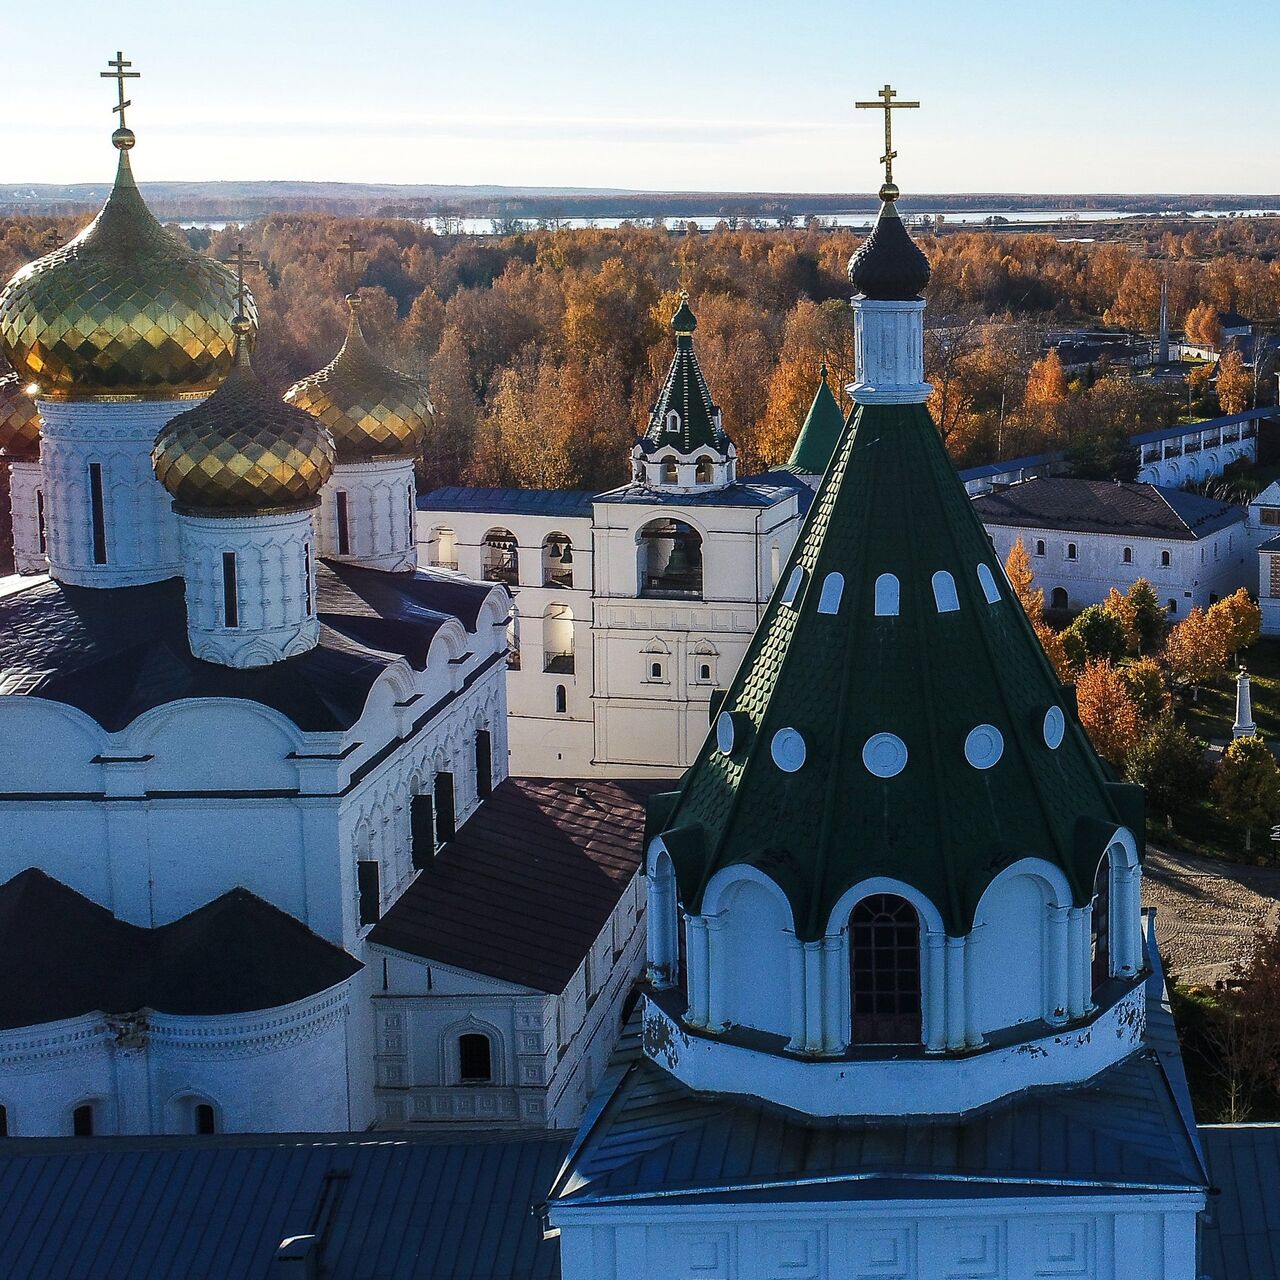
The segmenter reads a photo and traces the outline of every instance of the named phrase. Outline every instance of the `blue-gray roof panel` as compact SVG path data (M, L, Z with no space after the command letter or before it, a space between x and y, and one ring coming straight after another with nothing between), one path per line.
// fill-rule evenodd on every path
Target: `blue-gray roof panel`
M591 517L594 494L592 490L554 490L450 486L437 489L417 499L417 508L422 511L525 514L532 515Z

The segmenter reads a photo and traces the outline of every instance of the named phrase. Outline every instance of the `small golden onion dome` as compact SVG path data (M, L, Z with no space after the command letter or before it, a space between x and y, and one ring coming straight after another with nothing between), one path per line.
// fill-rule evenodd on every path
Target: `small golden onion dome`
M331 434L309 414L283 403L255 374L248 359L249 322L241 316L237 321L236 362L222 386L202 404L173 418L158 436L152 454L154 472L181 508L206 514L247 515L302 508L312 503L333 471L335 448Z
M350 317L346 340L336 357L323 369L293 385L286 393L283 400L313 415L331 431L336 442L338 461L363 461L381 457L414 457L420 452L430 416L434 413L424 384L377 361L364 338L359 319L359 297L349 296Z
M206 393L218 386L232 368L232 319L239 312L236 277L217 261L197 252L165 230L149 211L134 181L127 153L130 139L115 138L120 154L115 186L100 213L77 238L18 271L0 293L0 349L24 381L37 384L43 397L68 400L118 396L167 398ZM256 326L256 308L250 298L243 309Z
M15 372L0 376L0 455L9 460L35 461L39 456L40 421L38 411L30 394L33 390Z

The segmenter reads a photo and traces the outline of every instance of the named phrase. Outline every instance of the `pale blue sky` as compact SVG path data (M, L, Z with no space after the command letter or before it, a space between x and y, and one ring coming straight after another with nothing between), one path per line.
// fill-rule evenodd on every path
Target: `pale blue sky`
M168 0L60 0L49 22L30 4L6 24L10 39L3 80L9 136L0 181L100 181L110 173L113 85L96 77L120 44L145 78L130 85L140 179L289 179L605 186L666 190L869 191L878 184L879 118L851 108L888 79L925 107L899 116L897 178L904 191L1280 192L1278 126L1280 20L1271 1L1077 0L1016 6L994 0L767 3L762 0L655 0L623 5L607 0L394 0L223 0L205 7Z

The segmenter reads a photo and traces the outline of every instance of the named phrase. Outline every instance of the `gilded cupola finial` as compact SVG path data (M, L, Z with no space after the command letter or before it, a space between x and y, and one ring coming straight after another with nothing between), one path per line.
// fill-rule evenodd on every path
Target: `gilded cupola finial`
M261 261L249 255L243 242L238 242L233 253L222 259L224 263L235 268L237 289L237 311L232 322L232 329L235 336L235 363L240 364L243 358L242 350L245 344L245 340L252 332L253 327L247 312L249 296L245 281L245 267L261 267Z
M353 234L348 234L346 238L339 243L338 250L346 259L347 289L349 297L354 294L357 284L356 257L364 253L364 244Z
M126 126L125 109L133 104L125 96L125 80L131 78L140 78L141 73L125 69L132 66L131 61L124 60L122 51L118 51L115 60L109 60L108 66L112 69L100 73L100 78L116 79L118 89L118 102L111 110L119 115L119 125L112 135L113 144L118 150L126 151L132 148L136 141L134 133Z
M885 152L880 159L885 166L885 180L879 192L880 199L887 203L895 201L901 193L893 180L892 161L897 155L892 146L892 125L891 112L896 109L918 108L921 104L917 101L894 101L898 92L886 83L882 89L877 92L878 101L861 101L855 103L855 107L861 109L878 109L884 111Z

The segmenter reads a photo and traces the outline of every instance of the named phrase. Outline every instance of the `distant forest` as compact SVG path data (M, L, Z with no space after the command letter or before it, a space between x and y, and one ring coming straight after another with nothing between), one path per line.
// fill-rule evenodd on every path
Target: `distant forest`
M197 248L225 258L240 238L265 265L251 280L263 320L255 364L279 389L328 362L343 339L346 291L361 286L370 339L390 362L429 379L437 415L420 482L602 488L625 479L628 448L644 424L672 352L668 321L683 286L698 317L696 351L747 474L785 460L826 359L837 387L852 376L853 344L847 265L861 232L719 228L706 235L645 228L537 231L503 236L442 235L414 220L275 214L238 228L180 231ZM1189 412L1211 413L1273 398L1274 378L1246 373L1233 353L1211 386L1209 364L1171 391L1101 362L1068 375L1044 341L1047 330L1083 323L1154 333L1163 277L1168 279L1172 323L1212 342L1216 311L1236 310L1268 324L1280 314L1280 219L1236 218L1173 233L1155 221L1127 227L1124 241L1082 242L1047 235L956 231L919 238L933 265L927 320L927 374L935 386L931 408L957 464L1059 447L1082 449L1115 433L1164 425ZM0 217L0 279L40 254L51 225L67 236L79 231L86 218ZM366 247L353 276L337 245L353 232Z

